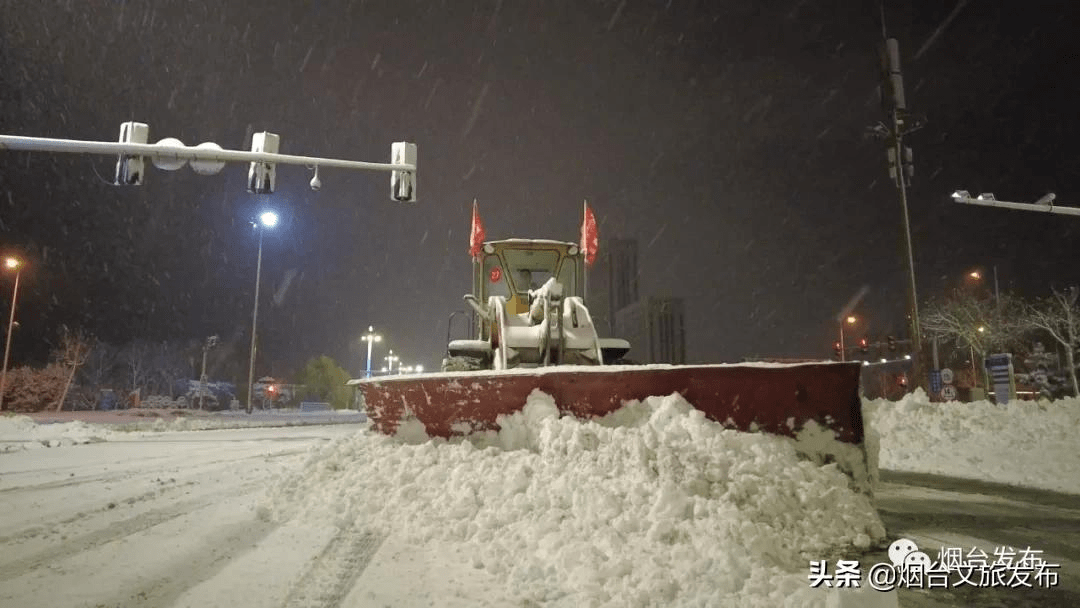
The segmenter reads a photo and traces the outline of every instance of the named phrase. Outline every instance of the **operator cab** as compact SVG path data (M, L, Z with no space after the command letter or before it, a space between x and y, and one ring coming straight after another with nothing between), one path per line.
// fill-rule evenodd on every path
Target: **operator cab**
M544 240L510 239L485 243L477 269L479 273L474 275L474 293L480 302L486 302L490 296L504 296L507 300L507 313L518 314L529 311L530 302L529 291L540 288L553 276L563 286L563 296L580 296L579 280L583 267L583 261L576 244Z

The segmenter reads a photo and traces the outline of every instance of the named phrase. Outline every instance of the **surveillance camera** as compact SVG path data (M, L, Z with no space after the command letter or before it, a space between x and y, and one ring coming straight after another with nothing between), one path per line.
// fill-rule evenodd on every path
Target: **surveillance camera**
M1052 193L1048 193L1039 199L1033 204L1043 206L1048 206L1052 204L1056 197L1055 193L1050 192Z
M310 186L311 190L316 191L320 190L322 184L320 179L317 174L310 180Z

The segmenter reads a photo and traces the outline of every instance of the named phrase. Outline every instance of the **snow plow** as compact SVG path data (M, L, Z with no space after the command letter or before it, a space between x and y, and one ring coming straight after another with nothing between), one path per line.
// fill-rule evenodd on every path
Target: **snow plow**
M625 402L678 393L705 416L730 428L806 439L805 428L816 431L806 451L815 452L823 463L834 461L856 479L867 474L859 389L861 363L818 362L795 364L759 363L691 365L625 365L620 361L632 348L626 340L600 337L584 300L584 258L578 244L548 240L513 239L484 242L474 260L473 291L463 297L472 309L472 338L449 341L441 372L377 377L352 381L376 430L392 435L405 420L418 420L430 436L447 437L498 428L498 417L522 410L531 392L537 389L552 396L561 411L583 419L602 416L620 408Z

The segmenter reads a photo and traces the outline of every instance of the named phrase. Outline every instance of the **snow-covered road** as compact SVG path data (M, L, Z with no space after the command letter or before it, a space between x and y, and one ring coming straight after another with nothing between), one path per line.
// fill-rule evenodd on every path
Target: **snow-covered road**
M0 503L5 511L0 522L0 606L279 606L292 590L289 581L269 578L264 573L279 571L280 562L294 561L299 572L321 540L309 530L286 530L259 517L257 510L270 481L283 470L298 467L311 446L357 430L356 424L278 428L120 435L104 442L4 454L0 462Z
M109 432L104 442L81 436L77 445L0 452L0 606L134 607L283 606L512 606L535 605L507 595L507 587L458 545L436 537L410 543L407 531L377 532L354 517L274 517L271 507L283 498L324 508L350 510L357 499L346 485L318 487L332 493L306 502L304 495L280 491L282 479L294 479L288 487L303 493L307 487L294 481L310 469L312 480L345 462L365 462L357 439L360 424L172 432ZM1080 606L1080 497L933 475L884 472L874 501L891 539L910 538L931 555L939 546L982 547L989 555L997 545L1043 549L1047 561L1060 565L1060 584L1052 589L938 589L898 592L899 606ZM884 549L854 556L865 566L889 560ZM406 467L407 460L384 460L375 465ZM324 450L333 440L345 438L330 451ZM550 605L574 605L555 598Z
M1080 496L928 474L883 471L875 502L889 533L889 540L908 538L933 557L941 547L978 548L991 557L997 547L1031 548L1044 551L1043 559L1059 566L1059 585L1052 589L960 586L948 589L899 590L899 602L902 607L931 608L950 606L1044 607L1049 606L1080 606ZM861 558L863 564L889 561L883 549Z

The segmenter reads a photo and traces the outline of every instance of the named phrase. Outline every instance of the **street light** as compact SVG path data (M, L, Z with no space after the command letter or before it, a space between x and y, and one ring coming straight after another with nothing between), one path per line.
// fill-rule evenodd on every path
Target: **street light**
M367 342L366 372L364 377L369 378L371 377L371 369L372 347L373 342L381 342L381 336L374 333L373 330L373 326L369 326L368 331L361 339Z
M251 414L252 410L253 376L256 351L256 334L259 290L261 269L261 263L262 245L264 228L271 228L275 226L278 220L277 214L271 211L266 211L261 214L258 222L253 222L253 226L259 231L259 238L255 289L250 354L249 373L247 389L246 413Z
M3 364L3 370L0 374L0 410L3 410L3 404L4 394L6 387L6 374L8 366L12 332L14 325L15 312L19 281L22 263L20 259L10 256L5 259L4 264L7 269L14 269L16 273L9 320Z
M993 273L993 280L994 278L993 293L995 306L1000 305L1000 298L998 282L998 274L996 265L992 265ZM966 276L976 281L981 281L983 278L983 273L977 269L969 272Z
M388 351L388 355L384 358L387 362L387 368L385 368L388 374L393 374L393 369L394 363L400 360L400 358L394 355L392 349Z
M854 315L848 315L840 325L840 361L846 361L844 338L844 327L845 321L847 324L854 325L858 319Z
M1066 215L1080 215L1080 208L1072 207L1057 207L1053 203L1057 196L1052 192L1046 194L1033 203L1021 203L998 200L992 193L982 193L975 197L971 196L970 192L965 190L956 190L951 195L952 200L957 203L1021 210L1035 211Z

